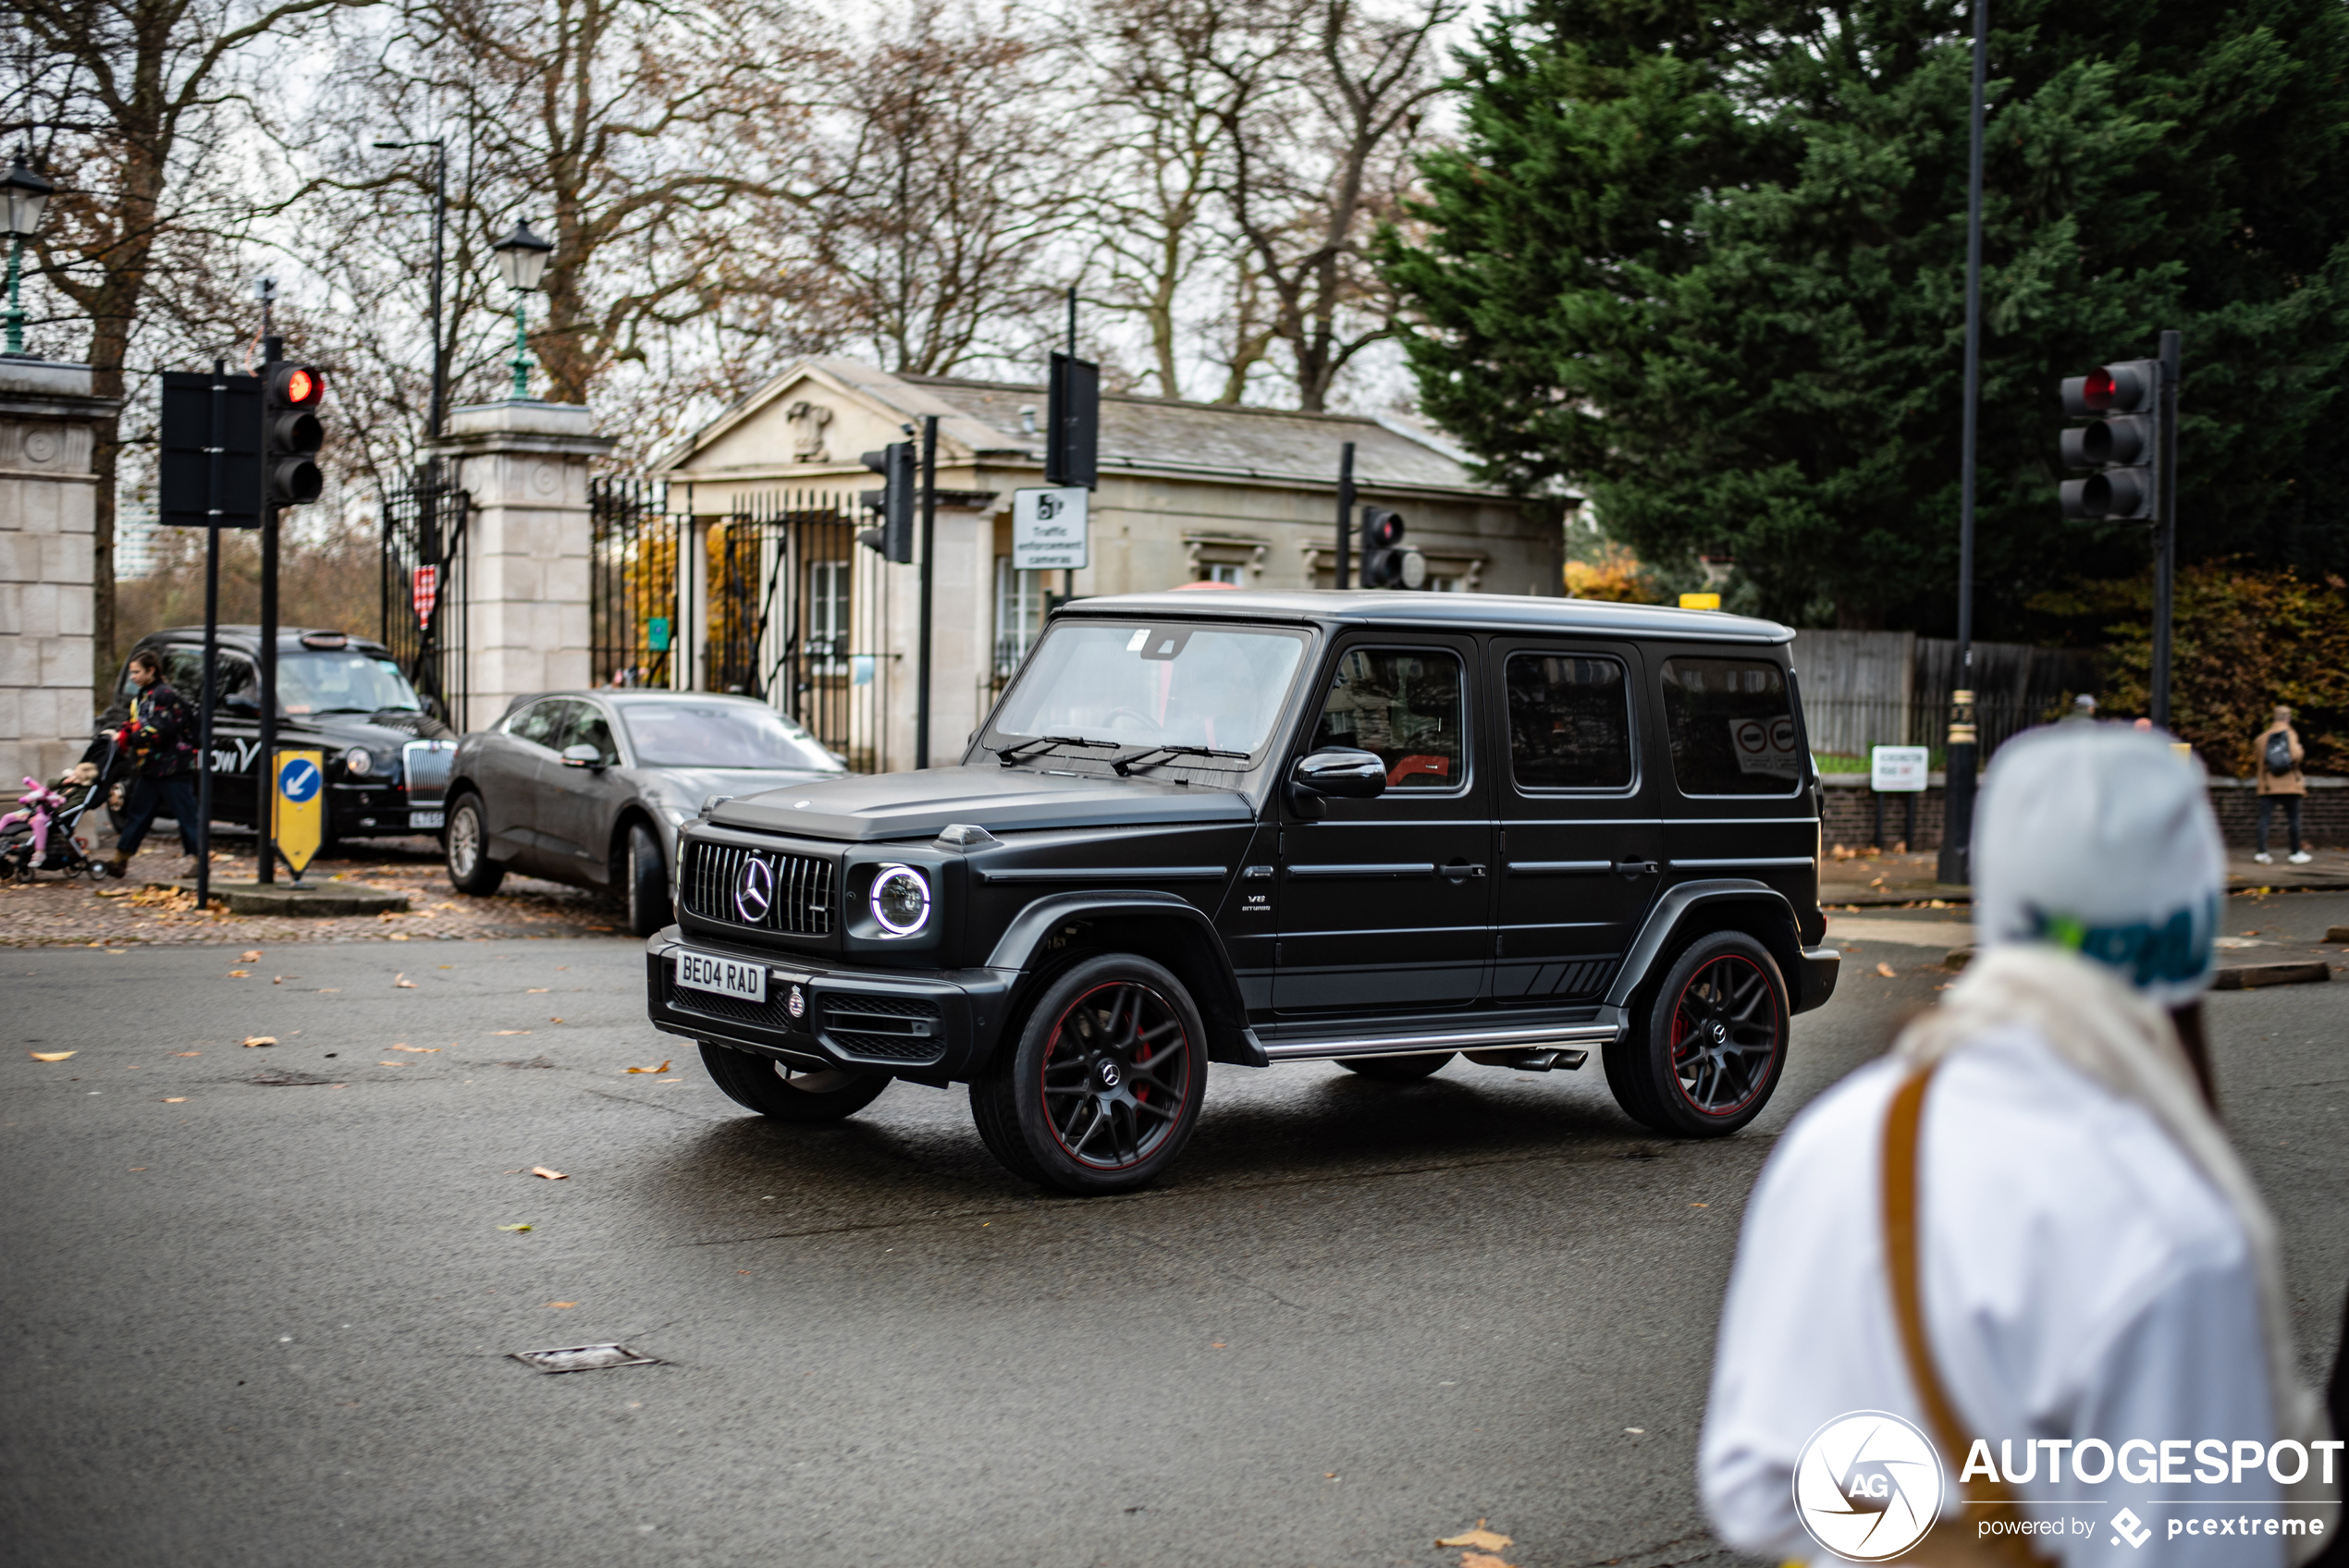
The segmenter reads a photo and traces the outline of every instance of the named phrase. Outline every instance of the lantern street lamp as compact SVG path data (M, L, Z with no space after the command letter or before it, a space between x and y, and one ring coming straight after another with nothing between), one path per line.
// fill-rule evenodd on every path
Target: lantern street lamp
M529 361L526 346L525 295L538 288L555 245L531 232L523 220L518 219L512 231L491 247L498 258L505 284L513 292L516 333L516 353L511 364L513 372L512 398L517 400L527 399Z
M23 354L23 313L20 301L21 254L27 241L36 234L54 185L31 169L28 153L18 153L6 177L0 177L0 193L5 193L5 218L11 241L6 275L6 353L19 356Z

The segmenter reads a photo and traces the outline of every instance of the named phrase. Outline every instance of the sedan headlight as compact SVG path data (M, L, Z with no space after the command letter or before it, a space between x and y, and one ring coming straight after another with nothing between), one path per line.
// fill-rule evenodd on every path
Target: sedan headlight
M889 864L879 868L871 887L868 905L877 923L892 937L910 937L922 931L930 917L932 903L930 885L919 870L904 864Z

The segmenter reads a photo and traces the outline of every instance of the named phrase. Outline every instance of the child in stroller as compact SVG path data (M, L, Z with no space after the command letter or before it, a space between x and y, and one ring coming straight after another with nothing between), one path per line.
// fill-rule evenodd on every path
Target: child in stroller
M19 798L18 809L0 817L0 879L32 880L39 870L57 870L68 876L93 874L85 841L76 836L81 817L100 796L100 768L92 762L79 763L52 785L27 777L27 791Z

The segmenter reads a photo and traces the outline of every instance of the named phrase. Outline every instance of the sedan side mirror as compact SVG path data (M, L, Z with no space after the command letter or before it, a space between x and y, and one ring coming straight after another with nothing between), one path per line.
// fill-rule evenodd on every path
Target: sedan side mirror
M1334 748L1309 754L1294 764L1289 779L1290 802L1299 815L1318 820L1323 814L1325 798L1371 799L1383 795L1387 786L1386 765L1375 753L1356 749Z
M566 767L584 767L599 770L607 766L598 748L592 744L583 742L565 747L560 755L560 762Z

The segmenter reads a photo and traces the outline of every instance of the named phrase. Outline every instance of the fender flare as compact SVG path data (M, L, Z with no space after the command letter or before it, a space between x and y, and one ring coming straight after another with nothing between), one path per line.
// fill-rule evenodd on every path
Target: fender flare
M1056 926L1073 919L1093 918L1171 920L1183 926L1202 944L1208 959L1209 990L1194 997L1208 1026L1211 1060L1261 1066L1266 1060L1248 1028L1246 1006L1226 949L1210 916L1174 893L1155 889L1104 889L1048 895L1033 900L1007 924L984 966L1012 977L1032 972L1042 943Z
M1765 908L1769 923L1783 922L1783 942L1770 942L1790 992L1800 990L1802 949L1794 908L1783 893L1764 882L1749 878L1716 878L1685 882L1666 891L1655 903L1630 947L1605 998L1608 1006L1624 1010L1670 946L1689 913L1702 907L1729 902L1749 902ZM1790 997L1800 1011L1801 996ZM1774 950L1783 945L1786 952Z

